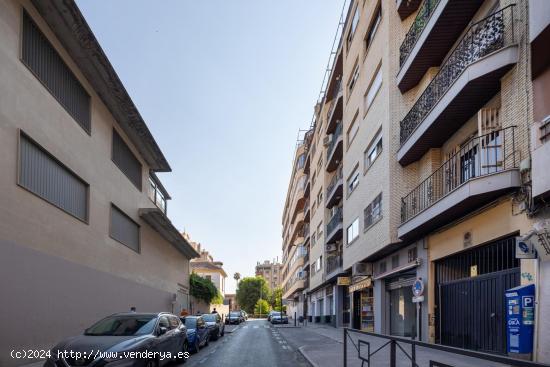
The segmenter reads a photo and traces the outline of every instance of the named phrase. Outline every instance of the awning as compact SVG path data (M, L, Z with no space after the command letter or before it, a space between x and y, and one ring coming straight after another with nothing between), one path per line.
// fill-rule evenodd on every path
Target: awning
M354 293L352 292L358 291L363 289L372 287L372 280L370 277L356 283L349 286L349 293Z
M169 242L185 256L190 259L200 257L200 255L188 242L174 226L168 217L158 208L141 208L139 211L139 216L156 231L165 239Z
M379 274L375 277L373 278L376 280L388 277L388 276L393 275L400 272L414 268L421 265L422 261L421 257L416 259L416 260L410 263L396 268L381 274Z

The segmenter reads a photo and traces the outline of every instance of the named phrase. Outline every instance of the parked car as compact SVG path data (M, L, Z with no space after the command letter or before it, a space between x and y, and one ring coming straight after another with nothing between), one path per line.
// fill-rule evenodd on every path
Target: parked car
M242 310L243 317L245 321L248 320L248 315L246 311Z
M177 316L167 313L118 313L104 318L85 330L83 334L63 340L51 349L51 356L44 362L44 367L71 366L103 366L112 362L126 366L137 367L164 364L170 360L150 359L152 360L140 359L124 360L122 352L143 351L169 353L173 356L179 355L181 362L185 362L188 352L188 345L186 329ZM97 353L91 354L90 349L101 353L105 352L120 353L117 357L111 358L103 357L94 359ZM79 357L78 353L82 353Z
M244 322L244 318L242 315L241 311L231 311L226 318L225 321L226 324L235 324L237 325L243 322Z
M210 333L211 340L216 340L220 337L224 336L225 330L225 325L222 321L221 317L217 312L212 314L203 314L202 316Z
M271 318L273 314L274 313L278 312L274 310L273 310L269 312L267 317L267 321L271 321Z
M201 347L208 345L210 338L210 332L203 317L204 316L188 316L180 318L184 323L187 330L187 339L190 351L197 353Z
M287 324L289 323L287 315L283 314L280 313L282 312L277 311L273 311L272 316L271 314L270 322L273 324Z

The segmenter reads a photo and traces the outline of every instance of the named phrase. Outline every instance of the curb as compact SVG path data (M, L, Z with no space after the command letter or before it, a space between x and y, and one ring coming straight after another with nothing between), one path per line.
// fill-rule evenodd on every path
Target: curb
M301 346L303 347L299 347L298 350L300 353L312 367L319 367L307 354L303 349L306 346Z

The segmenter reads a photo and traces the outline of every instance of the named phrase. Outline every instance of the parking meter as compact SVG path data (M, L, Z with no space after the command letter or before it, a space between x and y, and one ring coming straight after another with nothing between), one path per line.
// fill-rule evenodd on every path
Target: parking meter
M532 284L513 288L506 291L505 295L506 299L507 341L507 350L509 355L521 358L530 359L533 349L535 296L535 286Z

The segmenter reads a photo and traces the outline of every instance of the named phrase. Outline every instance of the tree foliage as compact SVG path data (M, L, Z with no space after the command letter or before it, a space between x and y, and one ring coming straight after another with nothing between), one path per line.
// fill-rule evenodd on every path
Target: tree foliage
M221 293L221 292L218 291L217 294L211 301L212 304L221 305L223 304L224 299Z
M277 311L281 311L281 301L283 292L281 287L278 287L273 290L269 298L269 303L272 308Z
M237 300L242 309L249 313L254 313L254 308L256 304L260 298L265 299L269 299L270 295L270 291L264 278L262 277L244 277L238 284L238 288L236 294Z
M270 305L269 304L266 300L262 299L259 299L256 303L255 307L254 308L254 314L257 315L267 315L267 314L271 309Z
M206 279L201 277L195 273L191 273L190 278L190 294L197 299L201 300L208 304L209 304L217 297L219 292L211 280Z

